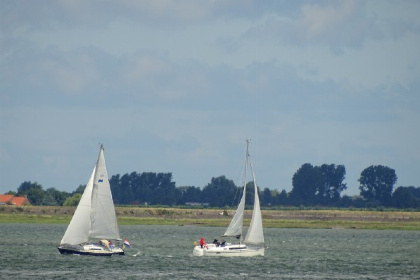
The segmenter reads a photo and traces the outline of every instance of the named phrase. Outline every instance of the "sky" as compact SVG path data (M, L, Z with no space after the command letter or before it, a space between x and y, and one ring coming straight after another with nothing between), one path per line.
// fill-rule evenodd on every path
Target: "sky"
M104 144L109 176L137 172L171 172L177 187L188 186L204 187L215 177L223 175L240 185L247 138L251 139L250 152L258 185L263 188L291 191L293 174L306 162L313 165L332 164L345 165L347 190L343 194L358 195L360 173L371 165L383 165L395 169L398 179L396 186L420 186L420 16L420 1L350 1L169 0L119 1L79 0L0 0L0 192L15 191L25 181L36 182L44 187L70 192L87 182L97 159L100 143Z

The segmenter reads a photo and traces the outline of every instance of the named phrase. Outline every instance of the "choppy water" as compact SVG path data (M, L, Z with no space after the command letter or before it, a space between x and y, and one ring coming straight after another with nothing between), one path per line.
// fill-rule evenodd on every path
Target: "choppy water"
M242 258L201 258L192 256L193 242L203 236L210 240L223 232L224 228L187 226L120 226L121 236L129 239L134 248L126 250L127 256L103 257L60 255L56 247L65 230L66 225L33 224L0 224L0 279L7 279L420 279L420 231L354 230L265 229L266 242L269 247L264 257Z

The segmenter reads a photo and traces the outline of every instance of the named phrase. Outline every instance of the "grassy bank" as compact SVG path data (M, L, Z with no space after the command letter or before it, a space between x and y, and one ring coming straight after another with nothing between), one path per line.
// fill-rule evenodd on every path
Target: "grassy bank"
M333 228L356 229L387 229L420 230L420 212L398 212L337 210L262 210L264 227L269 228ZM180 226L187 225L218 226L224 227L228 225L235 210L230 210L225 213L220 209L192 209L160 208L116 207L117 217L120 225L176 225ZM57 223L68 224L74 212L75 207L29 206L22 207L10 206L0 206L0 223ZM246 211L245 218L245 223L248 224L251 216L251 211Z

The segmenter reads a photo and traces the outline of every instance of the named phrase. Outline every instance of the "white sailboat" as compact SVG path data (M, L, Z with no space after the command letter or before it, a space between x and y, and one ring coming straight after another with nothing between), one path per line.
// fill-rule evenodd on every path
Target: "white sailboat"
M101 145L97 162L79 203L68 227L58 247L57 247L61 254L72 254L101 256L124 255L124 249L119 246L121 240L120 236L109 182L105 162L103 145Z
M224 242L220 243L216 240L211 244L199 245L194 247L193 251L193 255L198 256L264 256L265 247L262 220L256 179L250 159L249 150L249 140L247 140L244 176L244 184L242 197L235 214L224 234L222 237L235 237L239 239L239 243L228 243ZM249 228L244 240L242 240L243 218L244 214L246 193L247 175L248 166L250 167L254 185L254 206L251 220Z

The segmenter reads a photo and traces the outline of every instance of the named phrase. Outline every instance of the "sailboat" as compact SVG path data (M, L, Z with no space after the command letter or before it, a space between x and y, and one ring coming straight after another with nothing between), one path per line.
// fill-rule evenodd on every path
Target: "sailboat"
M222 237L236 237L240 242L234 243L218 242L216 239L210 244L199 245L194 247L193 252L193 256L264 256L265 250L265 246L262 221L258 192L258 188L256 183L256 179L250 159L249 150L249 140L247 140L246 151L244 174L244 185L241 199L235 214ZM249 228L245 237L246 238L242 240L243 220L245 205L247 178L247 171L248 167L250 168L252 175L254 187L254 204L252 216Z
M120 236L109 182L105 162L103 145L101 145L99 153L98 159L79 203L58 248L60 254L72 254L101 256L124 255L124 250L119 244L121 240Z

